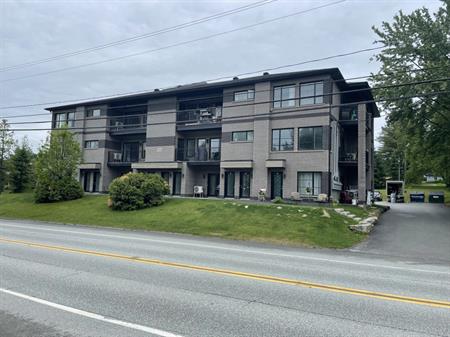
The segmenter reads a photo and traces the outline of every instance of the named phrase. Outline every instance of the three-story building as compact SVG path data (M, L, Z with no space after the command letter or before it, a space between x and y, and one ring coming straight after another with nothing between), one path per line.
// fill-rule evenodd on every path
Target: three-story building
M53 114L53 128L68 126L76 135L83 149L83 161L79 168L80 181L85 191L106 191L112 179L130 171L159 173L168 182L172 195L193 196L195 186L202 186L205 196L237 198L256 198L263 188L269 198L302 198L313 199L322 193L338 200L341 190L357 191L359 201L365 201L367 192L373 189L373 120L379 113L367 82L347 82L337 68L277 74L264 73L260 76L212 83L203 82L150 92L48 108Z

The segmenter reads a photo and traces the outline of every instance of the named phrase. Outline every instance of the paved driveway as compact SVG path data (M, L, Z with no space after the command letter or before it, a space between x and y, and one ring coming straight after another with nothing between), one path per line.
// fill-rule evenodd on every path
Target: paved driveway
M371 253L403 257L414 259L419 259L425 262L450 262L450 208L438 204L418 203L407 203L405 204L389 204L392 209L383 214L379 222L367 240L354 249Z

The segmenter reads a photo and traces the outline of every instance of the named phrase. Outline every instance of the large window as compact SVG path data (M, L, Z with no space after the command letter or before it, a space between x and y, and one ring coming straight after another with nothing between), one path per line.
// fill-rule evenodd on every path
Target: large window
M295 105L295 87L294 85L291 85L287 86L279 86L274 88L273 97L273 107L275 108L294 107Z
M56 113L55 116L55 122L54 127L57 128L61 128L66 126L69 127L74 127L75 125L75 112L64 112L60 113Z
M299 128L298 145L299 150L319 150L323 149L323 127L315 127Z
M210 141L210 160L220 160L220 139L218 138L211 138Z
M55 115L55 128L61 128L65 126L66 124L66 113L58 113L56 114Z
M284 151L293 150L294 146L294 129L290 128L288 129L273 129L272 132L272 151Z
M300 86L300 105L304 105L319 104L323 103L323 82L314 82L316 83L312 83L302 84Z
M316 196L321 193L321 172L298 172L298 191L300 195L307 195Z
M99 144L98 140L88 140L90 141L85 141L85 148L88 149L97 149Z
M101 109L99 108L87 108L86 113L86 117L100 117L101 113Z
M253 100L254 98L254 92L255 91L252 89L247 90L234 92L234 101L238 102L243 101Z
M232 133L232 141L235 142L249 142L253 141L253 131L238 131Z

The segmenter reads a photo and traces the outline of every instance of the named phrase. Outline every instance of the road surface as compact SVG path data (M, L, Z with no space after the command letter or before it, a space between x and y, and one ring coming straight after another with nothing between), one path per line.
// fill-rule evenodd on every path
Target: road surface
M16 221L0 220L0 336L67 337L106 336L325 336L450 336L450 263L441 262L436 264L361 252L288 248L176 235Z

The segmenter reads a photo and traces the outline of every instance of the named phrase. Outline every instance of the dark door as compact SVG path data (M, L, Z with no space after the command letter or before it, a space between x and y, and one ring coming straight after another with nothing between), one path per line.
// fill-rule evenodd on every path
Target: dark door
M98 172L93 172L92 175L93 177L92 192L98 192L99 190L99 183L100 173Z
M276 199L274 198L278 197L282 198L283 194L283 173L280 171L275 171L271 172L271 199Z
M83 172L83 188L85 192L88 192L89 186L90 175L89 172L85 172L87 171Z
M251 177L250 172L246 171L242 171L244 172L240 172L240 198L249 198L250 196Z
M207 195L210 196L218 196L219 192L219 174L208 174L208 186Z
M137 141L132 143L125 143L123 144L123 148L122 161L125 162L137 162L139 161L140 153L140 145Z
M235 176L234 172L226 172L225 175L225 197L234 197L234 190L235 180Z
M181 172L174 172L173 177L173 195L180 195L181 193Z

